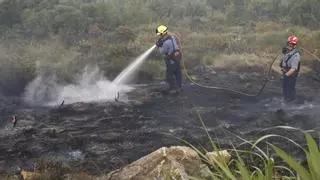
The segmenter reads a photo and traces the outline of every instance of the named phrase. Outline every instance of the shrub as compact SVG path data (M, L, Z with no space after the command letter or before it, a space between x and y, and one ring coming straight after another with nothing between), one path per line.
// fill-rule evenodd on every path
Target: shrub
M249 144L249 150L248 148L244 150L236 149L234 145L233 148L228 150L232 152L234 159L227 164L222 154L218 153L218 158L210 159L204 154L208 151L204 152L191 144L183 140L182 141L186 143L199 153L203 160L213 168L211 176L215 179L229 179L233 180L242 179L248 180L263 179L267 180L278 179L294 179L315 180L320 179L320 174L318 170L320 167L320 150L314 138L309 134L297 128L282 126L284 127L273 127L276 128L280 128L284 130L295 130L303 133L307 142L307 149L303 149L300 145L288 137L274 134L268 134L255 141L249 141L236 135L234 135L242 141L243 141L242 145ZM301 165L299 161L287 153L269 142L271 138L277 138L291 143L304 151L307 162L306 166ZM208 137L212 147L215 152L221 151L219 144L210 136L209 132L202 119L199 112L198 113L199 119ZM267 148L271 146L276 155L272 155L270 151L259 148L258 145L265 141ZM289 165L288 166L278 165L279 162L274 160L277 155ZM254 159L250 164L243 159L249 156L249 159Z

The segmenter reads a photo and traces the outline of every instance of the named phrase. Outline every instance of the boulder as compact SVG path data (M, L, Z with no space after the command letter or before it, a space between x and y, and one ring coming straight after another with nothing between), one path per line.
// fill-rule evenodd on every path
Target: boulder
M142 180L159 179L163 179L166 177L174 177L177 179L188 180L190 175L191 176L199 173L201 166L202 168L201 160L196 151L188 147L178 146L168 147L170 148L165 147L161 148L144 157L130 164L123 168L114 171L109 173L106 177L102 177L102 179L113 180L118 180L137 179Z
M24 180L32 180L39 179L40 175L39 173L25 171L23 170L21 171L21 175L23 179Z
M220 161L222 160L226 163L228 163L230 161L231 157L231 156L228 152L227 150L221 150L223 151L218 151L210 152L206 153L206 156L212 165L214 165L216 161L222 162Z

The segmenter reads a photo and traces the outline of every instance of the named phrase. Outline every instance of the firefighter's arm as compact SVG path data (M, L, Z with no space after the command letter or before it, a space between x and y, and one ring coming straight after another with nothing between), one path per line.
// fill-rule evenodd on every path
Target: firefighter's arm
M292 68L287 72L285 74L286 76L290 76L297 70Z

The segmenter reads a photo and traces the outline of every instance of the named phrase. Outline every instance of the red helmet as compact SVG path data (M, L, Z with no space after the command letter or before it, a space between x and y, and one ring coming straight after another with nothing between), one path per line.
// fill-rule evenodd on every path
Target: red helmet
M288 43L297 44L298 42L298 38L296 36L292 35L288 37Z

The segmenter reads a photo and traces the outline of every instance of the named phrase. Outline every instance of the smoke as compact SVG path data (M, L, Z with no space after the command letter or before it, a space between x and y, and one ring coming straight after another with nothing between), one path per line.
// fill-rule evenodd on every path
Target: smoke
M65 85L59 84L56 75L54 74L49 75L41 73L31 82L27 85L24 95L24 99L26 103L33 105L45 105L49 106L54 105L59 105L63 101L68 104L79 102L90 102L109 101L113 101L118 93L125 93L133 89L128 86L113 83L106 78L97 66L86 66L83 71L81 75L76 78L76 83L72 84Z
M138 57L117 76L113 82L112 82L105 78L97 66L92 67L87 65L80 76L76 78L76 83L72 84L64 85L58 83L58 79L56 75L57 69L56 69L59 64L44 64L37 61L37 77L27 85L24 95L25 102L32 105L58 105L64 101L67 104L79 102L88 102L107 101L114 100L118 95L118 93L126 93L134 88L124 85L126 83L133 77L136 70L141 66L144 61L157 46L154 45L151 47Z

